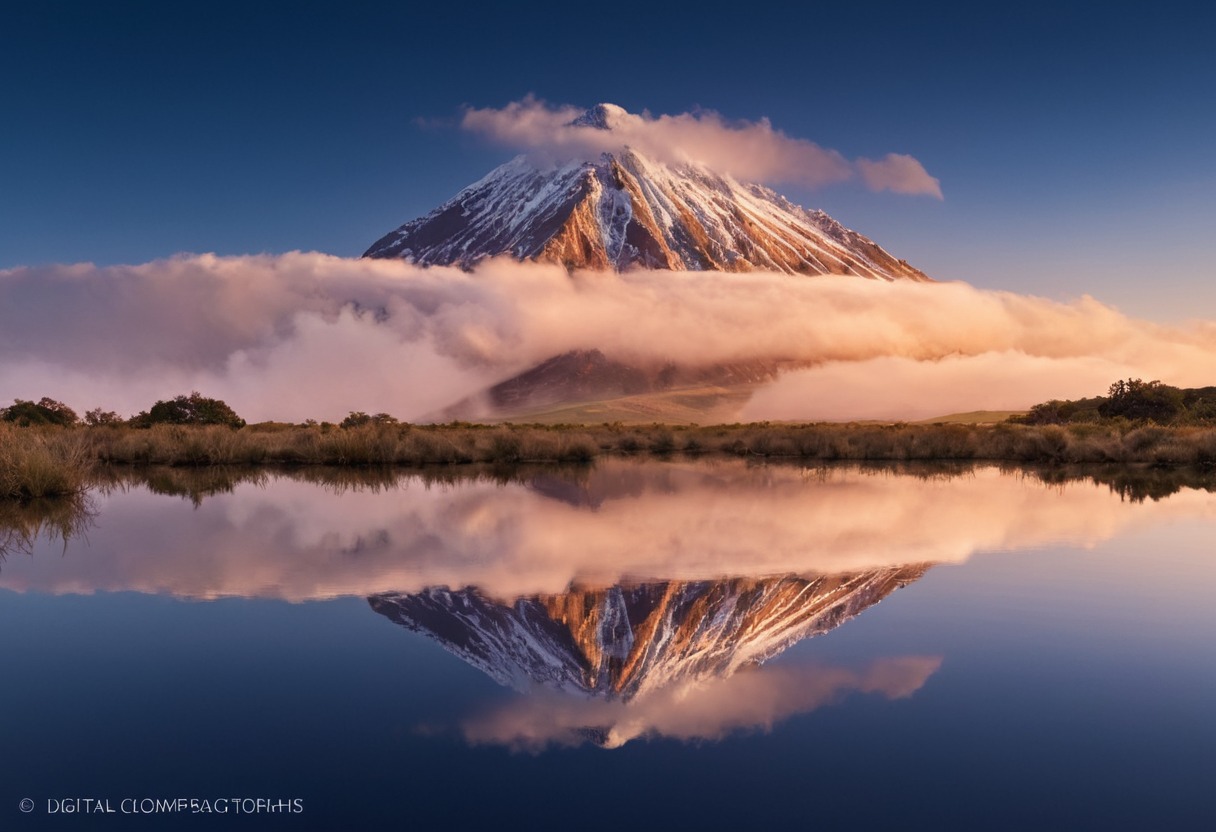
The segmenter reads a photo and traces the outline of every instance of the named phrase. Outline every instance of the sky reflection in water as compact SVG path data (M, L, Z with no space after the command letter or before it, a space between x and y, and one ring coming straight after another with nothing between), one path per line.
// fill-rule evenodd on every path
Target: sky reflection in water
M700 785L676 778L666 799L690 799L715 780L752 777L759 759L769 778L759 792L776 790L798 771L814 772L823 817L845 817L864 780L880 785L920 818L1062 828L1100 816L1121 829L1149 816L1189 823L1210 809L1197 786L1212 774L1213 707L1197 691L1210 690L1216 674L1199 656L1216 620L1207 603L1216 499L1204 488L1186 487L1155 501L1084 479L1058 483L984 467L928 476L884 470L750 466L738 461L649 463L615 460L585 470L430 483L409 476L363 488L274 477L228 483L195 501L116 484L94 497L86 531L46 518L70 539L29 538L30 518L8 522L10 551L0 570L0 612L8 632L26 633L0 656L15 673L3 696L5 743L28 761L0 798L62 790L243 787L309 792L312 821L389 818L382 796L400 776L431 784L414 793L419 817L474 819L479 810L450 808L461 788L508 807L543 787L531 780L556 752L572 777L603 769L601 747L630 761L616 785L679 760L702 773ZM748 815L741 799L705 814L706 821L798 819L797 804L786 797ZM996 819L982 814L982 801L1006 800L1013 789L1034 798ZM1098 808L1098 790L1131 777L1144 785ZM946 781L969 784L974 798L941 808ZM505 769L493 748L529 752ZM520 796L507 798L486 777L513 782ZM661 740L695 741L678 754ZM830 746L837 766L810 752ZM1056 813L1033 810L1051 797Z

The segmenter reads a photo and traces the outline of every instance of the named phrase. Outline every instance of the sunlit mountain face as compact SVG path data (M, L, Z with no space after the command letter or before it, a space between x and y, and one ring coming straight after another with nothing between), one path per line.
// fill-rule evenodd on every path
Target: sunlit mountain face
M764 186L745 183L691 161L670 165L626 145L593 159L541 160L523 155L501 166L435 210L385 235L368 249L364 257L405 259L423 265L471 265L493 255L560 264L568 268L621 270L636 267L682 271L739 272L762 270L808 275L837 274L884 280L929 281L925 274L819 210L805 210ZM613 104L598 104L567 125L611 134L629 114Z

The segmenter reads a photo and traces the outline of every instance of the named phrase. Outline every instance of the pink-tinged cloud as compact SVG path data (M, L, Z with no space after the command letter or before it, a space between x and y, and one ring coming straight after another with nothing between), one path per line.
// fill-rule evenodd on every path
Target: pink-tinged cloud
M554 106L530 97L501 108L467 108L461 122L463 128L515 149L560 157L579 156L594 158L605 152L618 152L627 147L666 164L698 164L746 182L798 184L814 188L845 181L860 173L869 188L905 194L927 194L941 198L940 186L913 157L893 154L878 162L862 159L852 163L837 151L824 148L808 140L789 136L764 119L757 121L730 121L712 110L670 115L633 114L613 105L602 105L609 129L571 123L584 112L578 107Z
M0 402L51 396L82 412L99 406L131 415L161 399L195 390L225 399L247 420L340 419L353 409L417 420L571 349L599 349L611 358L646 367L768 361L788 368L773 386L757 392L743 416L753 419L919 418L973 409L1020 409L1048 399L1099 395L1117 378L1139 377L1182 386L1209 385L1216 362L1216 325L1165 326L1133 319L1089 297L1067 303L949 283L878 282L855 278L653 271L568 273L558 266L497 259L469 271L383 260L350 260L309 252L277 256L184 256L137 266L43 266L0 271Z
M666 687L627 702L576 698L539 690L496 710L467 720L460 727L469 743L503 745L519 750L539 751L550 745L575 746L587 741L589 730L603 736L606 747L618 747L637 738L660 737L689 741L719 740L735 732L769 731L780 721L824 707L855 693L877 694L892 699L908 697L917 692L941 665L942 657L912 656L878 660L862 670L822 666L765 666L749 668L725 678L709 679Z
M858 159L856 164L867 187L875 191L889 190L895 193L914 195L931 195L939 199L943 198L939 180L929 175L921 163L910 155L889 153L882 160L876 161L863 158Z

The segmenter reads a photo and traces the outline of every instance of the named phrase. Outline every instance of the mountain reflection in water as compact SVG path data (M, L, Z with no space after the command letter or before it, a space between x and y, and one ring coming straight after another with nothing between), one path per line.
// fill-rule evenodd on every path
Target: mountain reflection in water
M590 589L497 602L471 587L456 591L436 587L417 594L382 594L369 599L372 609L412 631L423 633L502 684L526 691L533 683L559 690L628 699L674 682L731 675L741 667L766 661L801 639L828 632L901 587L920 578L928 566L910 566L818 577L733 578L715 581L668 581Z
M530 694L528 698L466 722L462 729L469 740L535 747L551 742L570 744L585 740L615 747L634 737L651 734L683 738L715 738L734 728L767 727L781 717L816 708L849 690L880 692L892 697L911 694L937 668L940 658L916 657L880 661L860 672L834 668L781 667L760 669L760 665L802 639L826 633L925 573L928 566L916 565L810 578L794 576L638 583L502 601L493 600L475 589L432 588L416 594L386 593L369 598L372 609L406 628L426 635L500 683Z
M1216 570L1216 470L839 464L814 467L731 458L615 459L581 467L390 469L107 469L78 501L0 502L0 616L3 632L0 745L12 761L0 808L18 818L21 799L38 802L28 828L54 827L61 816L43 812L48 797L251 793L304 797L307 815L257 819L259 828L451 828L484 828L520 816L537 828L621 826L621 812L587 811L587 794L627 795L632 819L656 828L787 828L814 822L828 828L1054 829L1209 829L1216 676L1207 642L1216 625L1210 590Z
M0 564L0 589L57 594L134 591L200 600L230 597L302 601L364 596L376 612L431 639L499 682L529 695L461 723L468 740L527 746L586 741L613 746L642 735L711 739L735 729L760 728L859 690L897 697L916 691L939 665L936 656L881 659L864 668L805 667L769 661L801 639L826 633L922 575L934 564L964 562L977 552L1029 550L1057 543L1092 545L1125 532L1213 514L1212 472L1113 468L1004 470L991 466L754 465L738 459L648 461L617 458L582 467L452 468L422 471L163 469L110 470L101 474L91 494L76 501L10 505L0 512L0 554L23 553Z

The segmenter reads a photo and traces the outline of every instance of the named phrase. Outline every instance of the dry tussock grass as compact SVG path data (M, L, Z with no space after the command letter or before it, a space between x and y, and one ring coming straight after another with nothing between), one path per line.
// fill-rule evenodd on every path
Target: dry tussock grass
M91 463L190 467L260 465L410 466L481 463L584 462L603 454L720 454L750 457L857 461L972 460L1055 463L1142 462L1163 465L1216 465L1216 429L1208 427L1175 427L1116 425L1034 426L1010 424L983 425L747 424L706 426L684 425L483 425L455 423L446 425L370 424L344 429L331 426L285 426L274 431L206 426L109 427L47 430L5 427L0 433L0 495L30 497L78 491Z

